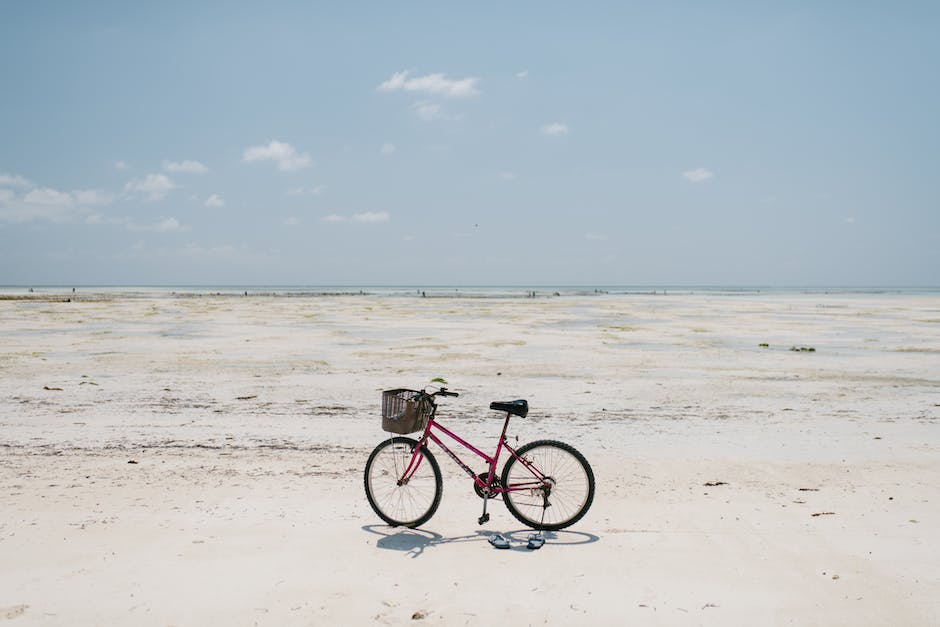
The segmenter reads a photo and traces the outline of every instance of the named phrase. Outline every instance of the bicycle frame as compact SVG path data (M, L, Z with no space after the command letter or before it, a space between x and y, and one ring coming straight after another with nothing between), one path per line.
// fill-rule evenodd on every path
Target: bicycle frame
M511 415L507 413L494 456L488 455L435 421L437 405L435 404L424 431L415 448L409 464L399 481L399 485L406 484L417 470L424 458L421 451L429 439L442 448L454 462L468 474L485 495L493 495L522 490L543 489L546 485L546 477L533 464L523 457L519 456L506 440L506 433ZM494 486L497 464L504 449L532 474L532 480L507 486ZM489 467L484 482L462 459L432 431L437 430L485 461Z

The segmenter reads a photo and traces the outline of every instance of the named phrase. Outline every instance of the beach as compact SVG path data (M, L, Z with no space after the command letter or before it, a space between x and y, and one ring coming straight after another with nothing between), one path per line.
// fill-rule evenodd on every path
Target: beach
M288 290L82 290L0 295L0 617L14 624L257 625L386 624L485 625L497 621L528 625L927 625L940 623L940 297L937 291L664 291L506 290L483 294L457 290ZM384 437L379 414L382 389L424 386L442 376L461 397L441 400L440 421L487 452L494 450L502 417L487 408L492 400L528 399L530 414L509 424L512 442L554 438L575 445L592 464L597 483L593 508L572 528L549 534L542 550L525 549L528 531L494 500L489 524L477 526L482 504L465 474L440 451L444 496L436 516L418 530L390 529L372 512L364 496L362 471L370 452ZM496 531L510 536L512 549L499 552L485 541Z

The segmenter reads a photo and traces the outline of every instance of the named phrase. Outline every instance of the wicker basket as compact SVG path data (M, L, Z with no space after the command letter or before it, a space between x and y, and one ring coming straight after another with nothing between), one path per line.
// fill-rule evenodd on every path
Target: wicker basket
M386 431L399 434L407 434L419 431L423 431L433 410L433 406L429 399L425 397L415 400L422 392L406 389L395 389L382 392L382 428Z

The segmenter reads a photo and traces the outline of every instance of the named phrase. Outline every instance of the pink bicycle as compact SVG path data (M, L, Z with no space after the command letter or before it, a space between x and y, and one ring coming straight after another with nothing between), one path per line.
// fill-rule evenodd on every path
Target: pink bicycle
M416 527L425 523L434 515L441 501L443 484L439 465L427 446L428 439L441 447L472 479L474 492L483 500L483 513L477 521L482 525L489 520L486 503L500 495L509 512L523 524L537 530L559 530L574 524L584 516L592 504L595 486L593 471L584 456L572 446L555 440L537 440L514 449L507 440L506 433L511 416L526 417L529 404L524 400L491 403L490 409L507 413L494 455L487 455L437 422L435 396L459 396L443 387L433 392L399 389L383 392L383 429L398 434L422 432L417 440L409 437L393 436L379 444L372 452L365 466L364 482L367 499L378 516L390 526ZM448 437L483 460L488 467L482 472L476 473L446 445L438 434ZM497 465L504 449L509 455L501 474L497 476Z

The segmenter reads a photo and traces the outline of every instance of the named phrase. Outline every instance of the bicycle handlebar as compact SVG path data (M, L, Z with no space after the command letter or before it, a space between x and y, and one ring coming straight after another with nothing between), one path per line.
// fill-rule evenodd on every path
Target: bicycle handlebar
M460 393L448 391L445 387L440 387L437 391L430 394L430 396L458 397Z

